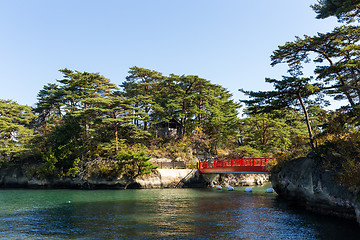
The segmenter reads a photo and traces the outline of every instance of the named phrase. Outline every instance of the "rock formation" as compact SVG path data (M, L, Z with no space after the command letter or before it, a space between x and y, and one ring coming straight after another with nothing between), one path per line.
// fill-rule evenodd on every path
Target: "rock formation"
M272 183L275 190L279 195L285 198L303 206L312 211L319 212L323 214L355 219L360 223L360 199L359 193L354 190L352 190L337 181L337 172L327 169L323 165L324 159L300 158L279 165L272 171L271 178Z

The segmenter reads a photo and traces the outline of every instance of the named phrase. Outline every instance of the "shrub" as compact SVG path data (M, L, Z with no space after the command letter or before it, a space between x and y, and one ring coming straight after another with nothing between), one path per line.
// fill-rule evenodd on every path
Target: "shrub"
M360 132L352 132L350 133L334 135L316 150L316 154L320 157L324 157L327 161L324 165L324 167L329 168L333 170L338 173L338 181L346 185L351 188L360 186Z

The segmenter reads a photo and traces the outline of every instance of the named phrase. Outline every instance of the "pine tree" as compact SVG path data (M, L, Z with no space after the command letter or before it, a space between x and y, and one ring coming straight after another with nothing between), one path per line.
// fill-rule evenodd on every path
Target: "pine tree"
M311 57L316 56L312 59L316 63L328 63L318 65L314 71L317 77L322 86L319 86L325 94L331 95L340 100L346 98L353 109L360 102L360 80L358 77L360 70L359 58L360 54L360 27L354 26L342 26L344 27L335 28L332 32L324 34L320 33L316 36L311 37L306 35L302 38L296 37L296 41L289 42L275 50L271 58L273 66L282 63L287 63L292 70L296 70L301 73L301 68L303 64L311 61Z
M147 69L141 68L135 66L129 69L129 76L126 77L126 81L123 82L121 86L123 88L124 96L132 99L134 103L134 107L141 110L144 114L141 114L138 119L134 119L135 123L139 128L142 124L143 130L148 130L149 126L149 122L154 114L158 111L160 107L155 100L156 96L158 95L160 90L159 85L164 78L161 73Z
M357 20L359 20L360 10L360 1L358 0L318 0L317 4L312 5L312 7L318 15L317 14L317 18L321 19L326 18L330 16L335 16L342 22L349 22L347 23Z
M0 100L0 161L3 160L10 161L14 159L14 157L20 157L25 154L31 150L30 146L30 142L32 139L34 134L34 130L32 129L31 124L35 117L31 110L31 107L25 105L21 105L13 101L7 100Z
M315 84L310 84L311 78L283 77L283 80L278 80L266 78L266 82L273 83L275 90L273 91L263 91L257 92L240 90L251 98L251 100L243 100L243 102L250 106L250 110L254 111L263 112L270 112L275 109L281 109L289 107L294 107L299 106L302 110L308 130L309 139L310 145L313 149L315 148L313 131L311 125L309 116L307 108L307 105L315 103L309 98L319 92L319 87Z

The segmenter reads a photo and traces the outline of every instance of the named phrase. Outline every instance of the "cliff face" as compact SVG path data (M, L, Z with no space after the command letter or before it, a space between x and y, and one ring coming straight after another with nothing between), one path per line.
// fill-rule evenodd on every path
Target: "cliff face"
M322 214L333 215L341 217L356 219L360 224L360 196L356 193L343 185L336 182L336 173L332 171L323 168L321 160L317 160L309 158L300 158L295 160L287 162L277 167L274 170L271 175L271 179L273 187L278 194L283 197L305 207L309 210L322 213Z

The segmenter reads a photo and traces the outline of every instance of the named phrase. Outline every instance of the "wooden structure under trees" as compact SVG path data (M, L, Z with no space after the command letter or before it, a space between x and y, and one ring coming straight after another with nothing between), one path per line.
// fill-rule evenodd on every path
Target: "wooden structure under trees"
M170 119L172 120L166 121L165 121L155 124L153 127L156 132L157 137L170 138L176 137L181 135L182 129L183 127L181 123L174 118Z

